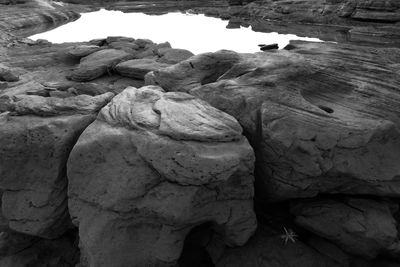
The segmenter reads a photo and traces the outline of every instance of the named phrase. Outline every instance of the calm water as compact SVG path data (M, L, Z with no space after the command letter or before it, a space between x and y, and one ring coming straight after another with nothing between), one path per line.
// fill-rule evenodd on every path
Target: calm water
M288 44L290 40L297 40L320 41L320 39L299 37L291 34L266 33L254 32L250 28L226 29L228 22L215 18L207 17L203 15L197 15L177 13L171 13L163 15L148 15L141 13L125 13L118 11L108 11L103 9L95 12L82 14L82 17L76 21L67 24L50 31L35 35L30 37L32 39L46 39L54 43L73 42L87 41L92 39L103 38L109 36L126 36L136 38L144 38L149 39L157 43L168 41L173 47L188 49L194 53L213 52L222 49L229 49L238 52L254 52L259 51L258 44L268 44L277 43L281 49Z

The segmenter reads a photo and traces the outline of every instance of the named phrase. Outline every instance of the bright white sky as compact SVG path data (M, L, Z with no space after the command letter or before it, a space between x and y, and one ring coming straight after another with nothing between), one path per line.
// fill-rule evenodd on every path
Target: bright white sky
M178 13L171 13L163 15L146 15L142 13L125 13L118 11L109 11L102 9L102 10L90 13L84 13L81 18L76 21L67 24L50 31L29 37L34 40L39 39L46 39L54 43L73 42L87 41L98 38L104 38L108 36L125 36L129 37L150 39L154 42L159 43L169 41L174 48L183 48L189 50L194 53L213 52L222 49L226 49L233 50L237 52L255 52L260 51L257 44L268 44L277 43L281 49L292 40L297 40L320 41L319 39L298 37L295 35L287 35L275 33L269 33L253 32L251 28L229 29L225 29L228 22L215 18L207 17L203 15L193 15Z

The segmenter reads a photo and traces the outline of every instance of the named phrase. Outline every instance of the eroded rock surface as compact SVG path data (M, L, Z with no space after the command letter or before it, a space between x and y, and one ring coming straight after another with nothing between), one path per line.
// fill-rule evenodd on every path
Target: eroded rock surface
M71 74L71 79L75 81L90 81L95 79L105 74L109 71L116 65L122 61L132 58L132 55L126 52L121 50L111 49L105 49L93 53L81 59L81 61L77 69Z
M170 66L169 64L161 63L154 61L156 60L150 59L134 59L132 60L124 61L116 66L116 71L122 76L130 77L138 79L144 80L145 75L150 72L153 71Z
M252 207L254 154L247 141L242 135L241 127L234 118L185 93L164 93L160 87L149 86L140 89L128 88L114 98L110 104L103 108L96 121L85 130L74 147L68 162L69 193L69 208L75 224L79 227L81 247L85 261L90 266L157 266L174 264L179 257L186 234L194 227L205 222L212 222L216 230L223 235L225 243L232 246L243 245L255 230L256 222Z
M33 95L18 95L12 96L11 101L8 105L8 112L0 114L0 187L3 192L2 197L2 208L3 214L7 219L10 228L18 232L45 238L54 238L60 236L71 226L67 206L67 192L66 163L69 153L81 132L95 119L96 112L112 98L113 93L108 93L96 97L86 96L80 96L63 99Z
M397 227L397 223L392 214L398 210L397 205L378 201L363 199L348 199L341 202L334 200L319 200L296 203L293 205L291 210L296 216L295 222L310 231L322 237L332 241L344 250L354 255L369 259L374 259L377 255L385 253L398 256L400 252L400 245Z
M235 62L231 62L214 79L204 79L209 69L197 68L197 61L203 62L203 66L228 52L198 55L176 65L148 74L147 82L157 84L171 91L185 91L197 96L238 119L257 151L258 189L266 189L264 196L268 198L279 199L314 196L319 193L341 193L398 196L400 192L397 182L400 173L399 164L400 155L399 112L397 108L400 100L397 89L400 83L396 68L391 65L398 61L400 53L397 49L377 49L367 48L361 49L350 46L295 42L292 50L263 53L235 55Z

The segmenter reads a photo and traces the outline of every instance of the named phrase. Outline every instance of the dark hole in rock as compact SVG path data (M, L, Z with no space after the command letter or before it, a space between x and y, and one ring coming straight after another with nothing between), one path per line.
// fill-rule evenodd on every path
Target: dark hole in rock
M178 262L178 267L214 267L212 260L206 249L206 245L212 237L213 231L212 227L212 223L204 223L192 229L190 233L186 237L184 245L181 256Z
M332 112L333 114L334 110L328 107L322 105L318 105L319 108L324 111L331 114Z

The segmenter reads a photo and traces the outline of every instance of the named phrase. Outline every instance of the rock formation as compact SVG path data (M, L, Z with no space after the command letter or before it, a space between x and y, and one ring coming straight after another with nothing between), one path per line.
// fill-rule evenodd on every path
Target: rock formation
M400 192L396 190L397 178L400 173L398 162L400 157L399 123L397 110L391 109L400 102L396 91L400 82L396 69L391 66L398 58L397 50L381 50L379 55L374 56L369 48L353 50L351 46L344 50L336 45L295 42L293 50L247 55L232 54L229 59L233 61L226 64L217 77L204 79L210 73L219 73L213 69L204 67L215 58L223 57L229 52L221 51L211 55L205 54L197 56L173 66L148 74L147 82L157 84L170 91L185 91L201 98L238 119L256 149L257 159L259 189L265 188L265 197L279 199L315 196L319 193L335 193L368 194L386 196L398 196ZM388 61L388 67L376 69L373 62ZM379 81L363 76L372 71L383 79ZM339 54L343 57L355 59L335 65ZM190 73L195 73L195 78L191 77ZM384 91L389 94L380 95Z
M129 87L113 99L111 103L102 109L96 121L85 130L74 147L68 162L69 194L69 209L75 223L79 228L81 248L89 266L155 266L172 264L178 259L187 233L196 225L210 221L215 224L215 229L221 234L228 245L243 245L252 234L256 226L256 221L252 209L254 156L251 147L242 135L241 128L234 118L185 93L164 93L161 88L152 86L139 89Z
M2 113L0 121L0 186L3 191L2 198L2 207L3 215L8 219L10 228L18 232L48 238L53 238L62 235L69 226L69 215L67 209L66 192L67 188L66 163L69 153L81 132L95 118L94 114L112 98L113 93L106 94L94 97L84 95L63 99L30 95L15 95L7 106L9 112Z
M105 266L301 266L338 266L353 267L398 266L400 257L398 224L400 215L398 207L400 167L400 65L399 4L395 0L259 1L216 1L109 2L106 8L127 11L145 11L152 14L183 10L231 20L228 27L251 26L255 30L316 35L338 43L291 42L284 50L270 50L253 54L240 54L227 50L196 55L187 50L174 48L167 42L158 44L148 39L114 36L78 43L53 44L45 40L31 41L25 37L74 19L83 11L95 10L105 4L92 2L76 5L37 0L10 5L9 0L0 2L0 266L100 267ZM327 30L326 24L336 24Z

